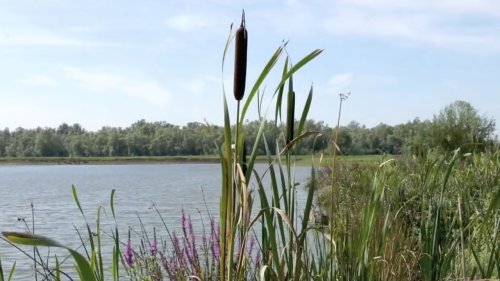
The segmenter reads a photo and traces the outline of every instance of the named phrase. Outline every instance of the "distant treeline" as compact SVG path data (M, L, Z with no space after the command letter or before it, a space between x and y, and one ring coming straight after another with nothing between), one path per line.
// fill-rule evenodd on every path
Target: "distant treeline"
M6 129L0 132L0 157L73 156L168 156L191 155L216 155L223 139L223 127L195 122L189 123L182 127L164 122L148 122L141 120L126 128L116 127L105 127L95 132L86 130L78 124L69 125L64 123L56 128L16 129L12 131ZM498 142L494 139L495 121L479 115L468 102L458 101L445 108L431 120L421 121L417 119L403 124L392 126L384 124L369 128L354 121L340 128L337 142L342 154L349 155L372 154L397 154L408 152L415 154L422 153L431 147L451 150L461 146L464 150L484 149ZM310 136L299 141L295 147L299 153L306 154L319 151L331 152L335 130L321 121L308 120L305 127L307 131L320 132L318 136ZM277 125L272 121L265 121L264 138L272 154L277 142L284 141L282 125ZM251 148L260 126L260 121L252 121L245 124L247 150ZM259 153L264 155L266 146L262 140L258 147Z

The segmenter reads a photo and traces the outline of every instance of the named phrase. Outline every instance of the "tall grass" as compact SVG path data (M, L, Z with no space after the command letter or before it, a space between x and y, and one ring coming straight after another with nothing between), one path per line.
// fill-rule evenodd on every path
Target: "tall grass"
M341 166L334 171L325 169L319 177L317 185L321 186L318 198L323 207L332 211L330 232L334 234L326 239L335 245L330 262L335 270L328 274L329 278L340 280L441 280L498 278L500 261L499 243L500 197L500 166L498 150L491 154L461 154L458 150L450 157L434 152L423 159L403 158L385 161L377 167L370 165ZM336 181L331 181L331 173L337 173ZM330 200L330 193L333 189L336 200Z

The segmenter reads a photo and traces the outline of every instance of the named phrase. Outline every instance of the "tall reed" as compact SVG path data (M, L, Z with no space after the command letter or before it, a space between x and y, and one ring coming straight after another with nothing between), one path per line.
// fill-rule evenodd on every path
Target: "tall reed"
M334 213L327 239L334 245L332 254L321 252L334 267L323 280L419 280L484 279L499 277L499 260L498 237L500 213L499 190L500 185L498 153L474 155L461 153L458 149L451 157L438 153L431 153L424 158L407 158L389 159L378 166L370 165L339 166L335 171L327 169L318 178L320 204L334 209ZM330 191L332 187L338 200L331 200ZM331 181L331 173L336 173L335 182Z

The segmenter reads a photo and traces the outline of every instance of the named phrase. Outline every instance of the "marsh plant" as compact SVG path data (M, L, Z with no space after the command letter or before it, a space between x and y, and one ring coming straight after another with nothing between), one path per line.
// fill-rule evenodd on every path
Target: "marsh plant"
M304 251L308 233L311 229L308 222L313 198L313 185L309 190L303 214L299 214L296 199L296 184L293 177L294 155L294 145L302 139L319 134L319 132L305 132L304 126L312 99L313 91L312 86L296 127L296 119L295 94L292 76L305 65L320 54L322 50L314 50L294 65L286 52L286 43L279 47L271 57L248 93L241 109L240 104L245 96L246 68L246 53L248 49L248 34L243 13L242 22L235 36L234 96L237 107L234 133L231 127L231 121L225 91L223 96L224 108L224 141L220 153L222 177L220 208L221 233L220 240L221 257L220 268L220 280L246 280L243 274L251 264L242 252L249 238L259 225L259 250L262 256L261 265L253 269L261 280L292 280L309 279L303 258L307 255ZM266 141L265 127L267 110L263 110L260 102L262 98L261 86L280 59L284 59L280 80L272 93L272 97L276 102L275 111L275 122L285 123L284 130L279 138L275 140L277 153L272 155ZM260 126L253 147L246 147L243 125L248 110L252 104L257 104ZM258 145L261 141L266 145L267 170L261 174L254 170ZM254 199L250 192L249 184L253 179L255 183L261 210L256 214L251 212ZM240 252L236 251L236 241L243 241ZM229 37L224 54L224 58L233 38ZM264 177L269 178L270 188L266 188ZM285 115L284 122L282 118L283 111Z
M156 211L165 228L148 232L143 225L140 231L129 230L125 235L118 232L114 207L114 191L111 192L110 208L115 224L110 230L103 231L100 226L101 207L98 212L96 223L79 233L84 250L76 251L48 238L30 233L3 232L4 240L15 245L62 247L73 257L80 280L379 280L483 280L499 278L500 272L500 154L498 149L482 154L465 154L457 150L452 154L436 152L416 157L409 156L390 157L366 164L336 164L335 157L333 162L323 166L321 155L311 155L312 164L305 205L298 206L296 193L299 185L294 178L294 168L297 157L296 144L307 138L315 139L322 133L306 131L305 126L313 95L312 85L301 110L297 110L293 76L323 51L318 48L294 63L286 51L287 43L283 43L272 55L251 87L246 87L247 61L250 41L243 12L241 23L235 32L231 31L224 49L222 75L228 54L234 41L234 67L233 98L228 98L223 85L224 133L223 143L214 144L218 147L222 174L219 216L209 215L209 220L203 223L202 235L196 233L190 215L180 210L180 231L170 231L160 212ZM252 146L248 146L243 125L251 106L256 106L260 125ZM262 104L265 94L262 88L269 75L276 71L279 78L269 94L272 101L266 109ZM274 121L283 130L277 139L268 141L266 132L269 110L274 116ZM41 263L47 273L45 280L61 280L60 262L57 256L53 265ZM262 143L265 147L266 170L259 172L255 170L258 147ZM110 236L113 240L111 259L102 256L102 235ZM11 279L16 265L5 275L0 266L0 280ZM73 187L74 200L84 218L75 187ZM229 103L236 103L236 116L230 115ZM334 154L341 149L334 140ZM341 95L340 109L347 95Z
M451 155L435 150L424 157L400 157L372 164L337 165L333 171L331 167L323 169L317 178L318 198L322 206L333 214L327 240L333 243L333 251L325 263L330 263L331 267L325 266L319 268L328 271L329 278L337 280L498 280L500 272L500 238L498 234L500 227L500 158L498 149L492 153L464 154L457 150Z

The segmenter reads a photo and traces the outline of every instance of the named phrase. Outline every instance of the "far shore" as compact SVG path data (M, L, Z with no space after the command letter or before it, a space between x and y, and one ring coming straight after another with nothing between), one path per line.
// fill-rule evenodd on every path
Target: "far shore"
M44 165L92 165L103 164L107 165L120 164L143 164L166 163L215 163L219 161L219 158L215 156L143 156L134 157L125 156L121 157L0 157L0 165L35 165L39 164Z
M106 157L0 157L0 166L3 165L96 165L100 164L107 165L136 164L161 164L170 163L174 164L213 163L220 163L219 157L214 155L204 155L202 156L142 156L132 157L128 156ZM381 162L385 157L385 160L393 156L371 155L358 155L356 156L337 156L337 161L342 162ZM297 165L305 166L310 166L314 158L310 155L300 155L295 157ZM317 154L314 161L317 165L320 161L324 164L331 163L333 157L329 156L321 157ZM256 158L258 162L268 162L267 157L260 156Z

